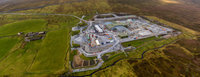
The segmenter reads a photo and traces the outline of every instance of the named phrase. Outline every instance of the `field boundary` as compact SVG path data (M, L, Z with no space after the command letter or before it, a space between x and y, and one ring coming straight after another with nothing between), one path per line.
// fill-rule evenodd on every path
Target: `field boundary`
M33 59L29 67L28 66L28 71L29 73L31 66L32 68L32 64L33 64L38 53L41 47L42 42L39 47L39 49L35 50L36 52L36 54Z
M23 43L22 43L19 48L16 49L12 52L11 52L3 57L0 61L0 62L6 58L13 53L22 47ZM20 41L19 39L19 42L23 40L22 38Z

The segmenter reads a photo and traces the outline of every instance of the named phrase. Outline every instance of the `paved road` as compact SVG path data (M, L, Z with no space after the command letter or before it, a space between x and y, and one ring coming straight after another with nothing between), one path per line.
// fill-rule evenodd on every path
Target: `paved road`
M87 22L87 21L77 16L68 14L58 14L44 13L0 13L1 14L6 14L19 15L51 15L64 16L71 16L76 18L82 21Z
M90 28L91 30L92 24L94 21L88 21L87 25L88 24L89 25L87 29L84 31L88 31Z
M96 22L97 21L105 21L118 19L131 18L133 18L137 16L135 15L130 15L126 16L117 16L110 18L94 18ZM95 17L97 17L96 15Z

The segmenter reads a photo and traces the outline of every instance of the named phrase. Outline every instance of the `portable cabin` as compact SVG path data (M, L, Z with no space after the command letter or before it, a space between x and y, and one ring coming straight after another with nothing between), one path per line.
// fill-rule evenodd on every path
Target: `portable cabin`
M100 44L98 40L95 40L95 42L99 47Z

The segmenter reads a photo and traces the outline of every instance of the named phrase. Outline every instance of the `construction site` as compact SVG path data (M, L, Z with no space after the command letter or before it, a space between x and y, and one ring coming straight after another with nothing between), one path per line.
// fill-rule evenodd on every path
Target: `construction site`
M82 29L79 34L71 37L71 41L73 41L73 43L78 44L81 46L78 48L77 49L79 53L83 53L86 57L92 57L97 56L97 59L101 61L98 62L103 62L101 58L103 54L120 50L124 52L126 54L124 51L126 49L130 49L135 47L129 47L125 48L120 44L122 43L150 37L157 37L161 34L163 38L168 38L180 34L181 32L176 31L173 29L168 27L164 27L150 22L149 21L144 19L139 16L133 15L127 15L110 13L111 14L107 14L95 15L93 19L95 20L93 21L88 21L87 24L88 24L87 29L86 28L83 32ZM77 69L75 72L78 71Z

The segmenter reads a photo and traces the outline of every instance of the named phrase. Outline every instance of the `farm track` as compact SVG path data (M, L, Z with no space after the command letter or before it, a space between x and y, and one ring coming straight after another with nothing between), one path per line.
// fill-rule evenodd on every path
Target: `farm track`
M31 64L28 68L28 72L27 72L23 75L28 74L48 74L50 73L30 73L30 69L35 60L36 57L38 53L40 48L41 48L41 46L42 42L39 47L39 49L35 50L33 50L37 52L33 59ZM18 43L20 43L20 41L23 41L19 48L18 48L12 52L10 53L0 60L0 62L3 60L16 51L21 48L28 43L24 41L23 40L25 39L21 39ZM47 32L54 31L62 29L71 28L71 26L67 27L61 28L50 30ZM8 37L17 36L19 35L11 35L9 36L4 36L0 37L1 38ZM50 74L52 75L61 75L59 74ZM70 51L65 52L67 53ZM43 29L42 28L42 30L43 30ZM70 49L70 48L69 47L69 49ZM65 60L66 60L66 59L65 58ZM66 66L65 67L66 69Z
M8 36L1 36L0 38L8 37L17 36L19 35L10 35Z
M11 52L5 56L5 57L0 60L0 62L9 56L16 51L22 47L24 43L22 43L19 48L18 48L12 52ZM23 40L22 38L19 42Z
M39 47L39 49L35 50L37 52L33 59L31 64L28 69L28 73L27 71L24 75L29 74L48 74L50 73L31 73L30 70L31 66L32 68L32 64L33 64L38 53L41 48L41 46L42 42ZM54 31L62 29L71 28L71 26L67 27L61 28L58 29L54 29L47 32ZM51 75L59 75L61 74L49 74ZM67 52L68 54L70 47L66 53L67 56ZM65 66L67 64L63 65L66 67L64 68L68 68ZM66 58L65 59L67 62Z
M39 49L35 50L36 52L36 54L33 59L28 69L28 73L29 72L31 67L32 67L32 63L33 64L38 53L40 48L41 48L41 46L42 42L39 47Z

